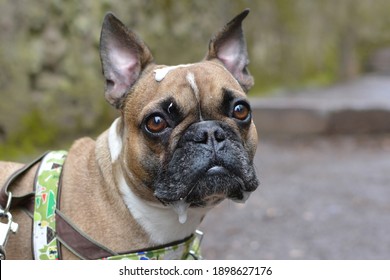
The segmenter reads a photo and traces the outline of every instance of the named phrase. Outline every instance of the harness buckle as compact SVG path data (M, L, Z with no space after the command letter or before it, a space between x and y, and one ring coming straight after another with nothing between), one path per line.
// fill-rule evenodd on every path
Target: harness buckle
M195 260L202 260L203 258L201 255L200 248L203 238L204 234L203 232L197 229L195 232L195 238L193 242L192 247L189 252L188 254Z
M11 203L12 195L11 191L8 194L8 199L7 204L4 210L0 208L0 220L1 218L0 225L0 260L5 260L6 256L5 247L9 237L10 232L14 233L15 234L17 232L18 228L18 224L12 221L12 216L10 212L9 211L9 207ZM2 221L3 219L7 221L3 222Z

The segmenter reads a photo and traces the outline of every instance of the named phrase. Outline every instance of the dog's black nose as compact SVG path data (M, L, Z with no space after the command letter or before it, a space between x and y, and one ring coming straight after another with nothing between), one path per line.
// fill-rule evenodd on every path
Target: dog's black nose
M203 144L214 147L216 151L223 147L224 143L226 139L226 134L222 127L220 126L218 122L214 121L204 121L192 124L185 134L183 139L187 142L194 142L199 144Z

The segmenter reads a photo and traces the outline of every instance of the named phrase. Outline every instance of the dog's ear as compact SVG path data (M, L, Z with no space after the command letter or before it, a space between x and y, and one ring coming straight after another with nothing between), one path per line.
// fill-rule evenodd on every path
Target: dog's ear
M154 60L149 49L140 38L111 13L107 13L104 19L100 39L100 55L104 76L106 81L105 96L109 103L119 109L123 106L123 102L130 89L136 82L146 66Z
M222 62L228 71L230 71L243 88L246 93L254 85L254 81L247 68L249 62L246 43L243 33L242 26L242 22L249 13L249 9L246 9L225 25L219 33L218 33L210 40L208 53L205 60L219 59Z

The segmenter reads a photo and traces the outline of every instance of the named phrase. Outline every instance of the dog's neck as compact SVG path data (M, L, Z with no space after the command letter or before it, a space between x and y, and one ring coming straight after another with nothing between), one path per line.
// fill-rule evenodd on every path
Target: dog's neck
M186 205L165 206L158 202L151 202L143 199L136 194L128 182L135 182L134 178L125 178L132 175L127 172L122 171L129 169L120 165L120 155L123 148L123 142L118 133L118 126L121 120L117 119L113 123L108 131L105 135L111 157L112 168L115 183L120 191L124 201L131 214L134 218L141 226L148 235L151 243L155 245L160 245L183 239L187 237L193 233L199 225L208 210L207 208L186 209Z
M172 208L173 207L164 206L145 201L134 194L130 187L127 185L123 176L119 180L119 186L123 196L124 201L132 215L147 233L152 242L157 245L165 244L185 238L192 234L197 228L205 214L206 210L194 209L189 209L187 215L187 219L184 224L180 222L178 216Z

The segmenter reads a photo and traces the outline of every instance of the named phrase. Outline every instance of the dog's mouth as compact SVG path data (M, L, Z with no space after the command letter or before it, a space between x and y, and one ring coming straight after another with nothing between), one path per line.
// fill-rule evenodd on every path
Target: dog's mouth
M157 184L155 191L155 195L162 203L167 204L177 201L183 200L195 207L208 205L212 202L218 201L222 199L227 198L237 201L245 200L246 196L242 193L254 191L257 188L258 182L256 177L245 178L245 174L241 174L235 170L231 170L221 165L211 165L211 167L201 168L203 169L188 176L181 174L170 176L170 180ZM182 177L180 180L175 180L175 176Z
M257 188L258 184L257 177L253 175L248 178L244 175L239 173L237 175L237 170L233 171L228 168L221 165L212 165L209 167L205 168L200 172L191 180L183 180L180 182L174 182L178 185L174 186L171 184L163 186L158 186L155 190L155 195L164 205L171 206L173 210L177 213L180 223L185 223L187 219L187 210L190 208L212 208L224 200L229 199L235 202L244 203L249 197L252 192ZM247 173L253 174L251 171Z
M222 166L217 165L213 166L206 171L206 174L209 175L224 175L228 174L228 170L224 167Z

